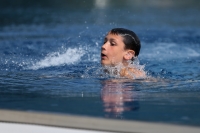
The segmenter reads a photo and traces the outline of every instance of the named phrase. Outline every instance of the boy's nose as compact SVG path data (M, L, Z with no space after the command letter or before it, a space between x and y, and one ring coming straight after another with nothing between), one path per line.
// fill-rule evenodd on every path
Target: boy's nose
M105 50L105 46L103 44L101 48L103 50Z
M102 46L102 50L106 50L106 44L105 42Z

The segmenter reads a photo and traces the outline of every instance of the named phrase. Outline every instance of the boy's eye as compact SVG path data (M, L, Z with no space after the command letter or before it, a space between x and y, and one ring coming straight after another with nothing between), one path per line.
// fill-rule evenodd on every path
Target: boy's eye
M112 46L115 46L117 44L114 42L110 42L111 47Z

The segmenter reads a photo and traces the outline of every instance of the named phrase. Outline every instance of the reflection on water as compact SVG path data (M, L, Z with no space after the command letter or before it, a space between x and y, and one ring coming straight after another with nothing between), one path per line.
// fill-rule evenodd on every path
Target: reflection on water
M136 95L137 92L133 91L133 86L128 86L128 84L126 84L125 80L121 80L117 79L118 80L106 80L102 82L103 88L102 86L101 94L101 98L103 102L104 106L104 110L106 113L106 117L122 118L123 116L123 112L126 111L130 111L137 110L139 107L137 100Z

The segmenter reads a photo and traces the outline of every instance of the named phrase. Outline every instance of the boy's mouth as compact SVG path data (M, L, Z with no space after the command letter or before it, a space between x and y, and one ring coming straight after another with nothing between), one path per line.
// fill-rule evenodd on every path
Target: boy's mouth
M105 58L107 56L105 54L101 53L101 58Z

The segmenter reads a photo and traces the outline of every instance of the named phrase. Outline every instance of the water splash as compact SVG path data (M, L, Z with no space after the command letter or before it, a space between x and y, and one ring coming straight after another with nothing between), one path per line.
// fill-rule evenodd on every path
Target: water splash
M120 73L122 69L129 68L133 68L134 72L127 70L128 74L130 77L127 78L133 79L142 79L146 78L145 74L144 76L139 76L137 73L137 71L140 71L145 73L146 75L145 68L144 70L145 66L146 65L140 65L138 58L134 58L136 59L132 62L133 61L128 62L128 66L125 67L122 63L118 63L117 65L113 66L106 66L102 67L98 66L94 67L95 66L89 67L85 70L85 74L82 76L85 78L97 77L100 78L114 78L118 79L125 78L123 77L122 77ZM126 78L128 77L125 77Z
M68 64L73 64L79 61L81 58L85 53L83 49L81 48L69 48L63 52L54 52L49 54L43 59L35 63L27 68L27 69L31 69L36 70L42 68L44 68L54 66L58 66Z

